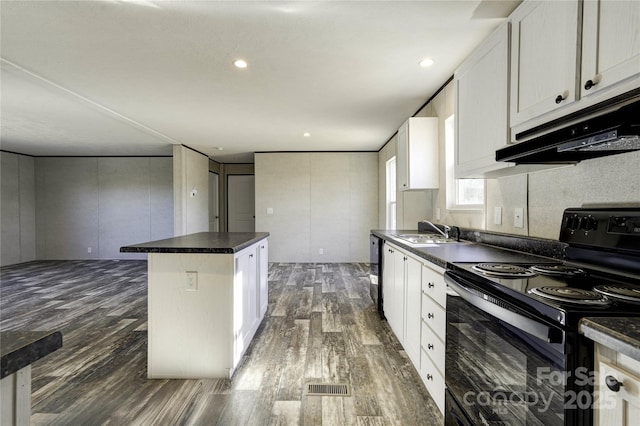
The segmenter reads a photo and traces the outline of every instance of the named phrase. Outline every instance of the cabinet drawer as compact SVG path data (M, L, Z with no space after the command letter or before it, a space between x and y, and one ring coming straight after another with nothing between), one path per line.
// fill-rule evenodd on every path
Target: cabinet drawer
M420 374L425 386L441 412L444 413L445 385L444 377L440 373L435 367L434 364L424 351L421 351L421 363Z
M432 330L438 336L443 340L446 332L446 310L438 304L432 299L424 293L422 295L422 319Z
M445 347L444 343L426 323L422 322L421 327L421 345L422 349L434 363L436 368L444 375L445 369Z
M443 268L439 271L433 268L422 265L422 291L443 307L446 307L446 284L443 276L444 272Z

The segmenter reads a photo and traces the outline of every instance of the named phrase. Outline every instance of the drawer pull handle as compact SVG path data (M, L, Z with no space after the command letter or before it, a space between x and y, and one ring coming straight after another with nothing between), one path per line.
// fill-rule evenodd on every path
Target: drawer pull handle
M426 376L427 380L433 380L433 376L431 374L427 374Z
M594 87L594 86L598 84L591 79L587 81L584 86L585 90L589 90Z
M427 315L429 319L435 318L433 317L435 316L431 313L428 313L428 315Z
M555 103L558 104L559 104L566 98L562 96L564 95L558 95L555 99Z
M428 288L433 288L435 285L433 283L429 282L428 284Z
M606 376L605 381L606 385L610 390L614 392L618 392L623 385L623 383L619 381L613 376L609 375L610 376Z
M428 344L428 348L429 350L433 350L434 346L433 344Z

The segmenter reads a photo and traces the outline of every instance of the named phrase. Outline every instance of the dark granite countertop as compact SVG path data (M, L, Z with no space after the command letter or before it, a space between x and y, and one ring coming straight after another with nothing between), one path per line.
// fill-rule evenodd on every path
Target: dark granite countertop
M426 247L414 246L395 236L399 234L419 233L417 230L371 230L371 233L439 266L446 268L452 264L458 262L500 262L523 263L544 263L557 261L555 259L503 248L496 247L484 244L462 240L458 243L447 243L439 245L436 247Z
M640 318L634 317L588 317L581 320L579 329L582 334L594 341L621 353L640 361Z
M121 247L119 252L138 253L200 253L229 254L238 252L269 236L269 233L265 232L249 233L251 232L202 232L192 234L138 244Z
M29 332L7 331L5 332L0 332L0 350L1 354L0 369L0 378L3 378L31 364L37 360L53 352L62 347L62 333L58 331L53 332L49 331L37 331Z

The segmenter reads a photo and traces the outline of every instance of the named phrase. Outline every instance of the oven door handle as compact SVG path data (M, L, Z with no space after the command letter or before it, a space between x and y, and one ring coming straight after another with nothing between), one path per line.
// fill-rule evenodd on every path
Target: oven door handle
M507 308L502 301L492 296L465 285L451 273L448 270L445 274L445 281L462 299L486 313L531 335L548 343L562 343L562 335L555 329L547 325Z

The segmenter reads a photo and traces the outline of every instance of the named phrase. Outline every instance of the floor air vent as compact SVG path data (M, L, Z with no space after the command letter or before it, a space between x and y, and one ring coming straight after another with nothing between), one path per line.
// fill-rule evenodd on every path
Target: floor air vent
M348 384L307 384L306 394L310 396L350 396L350 390Z

